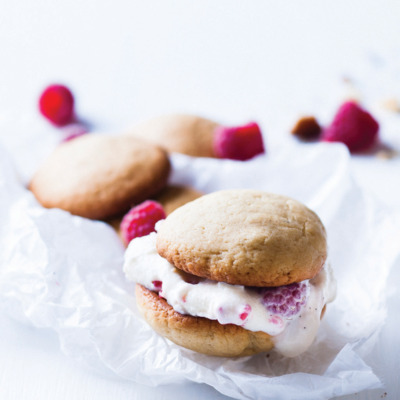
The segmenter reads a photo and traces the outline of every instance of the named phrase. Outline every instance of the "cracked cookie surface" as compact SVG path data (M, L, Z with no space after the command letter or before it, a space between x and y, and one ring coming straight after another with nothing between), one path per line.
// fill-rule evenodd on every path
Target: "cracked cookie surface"
M312 278L320 271L326 259L327 249L325 228L317 215L301 203L288 197L254 190L243 189L220 191L206 195L181 207L168 216L158 227L157 248L159 254L178 268L195 275L210 279L239 285L264 287L269 286L280 286Z

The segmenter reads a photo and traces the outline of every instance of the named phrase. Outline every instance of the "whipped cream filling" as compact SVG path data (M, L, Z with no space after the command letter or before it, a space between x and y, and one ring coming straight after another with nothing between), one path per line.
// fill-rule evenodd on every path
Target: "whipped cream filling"
M156 232L146 236L137 238L131 241L125 254L124 272L128 280L138 283L149 289L157 292L179 313L216 320L222 324L235 324L251 331L262 331L274 337L275 349L285 356L293 357L305 351L312 343L317 333L320 322L321 311L326 304L334 299L336 292L336 286L330 265L327 263L318 275L312 279L302 282L301 307L293 313L283 313L271 311L271 307L266 307L263 289L229 284L196 277L179 270L158 254L156 248Z

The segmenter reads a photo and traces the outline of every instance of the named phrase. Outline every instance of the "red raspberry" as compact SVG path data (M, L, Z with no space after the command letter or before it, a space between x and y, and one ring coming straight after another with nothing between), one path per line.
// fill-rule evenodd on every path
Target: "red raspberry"
M280 315L285 317L289 317L299 313L307 298L307 285L303 282L295 283L288 285L279 287L263 288L261 293L263 294L262 302L269 312Z
M127 245L133 238L147 235L155 230L155 225L159 220L167 218L165 212L162 206L157 202L150 200L148 200L132 208L123 218L120 226L122 238Z
M257 123L250 123L246 125L238 127L225 127L221 126L216 129L214 139L214 151L217 157L244 161L252 158L257 155L265 152L260 128Z
M42 115L54 124L58 126L62 126L68 124L73 119L74 111L74 99L72 93L66 86L56 84L49 86L44 90L39 99L39 109Z
M242 311L239 315L239 318L243 321L245 321L248 317L252 310L251 306L248 304L246 304L243 309L243 313Z
M159 292L162 290L162 281L157 280L153 280L155 281L152 281L153 286L153 290Z
M362 109L359 105L354 102L346 102L338 110L331 125L325 129L322 135L322 140L329 142L341 142L345 144L351 152L357 152L367 150L375 143L378 135L379 125L375 119L366 111Z

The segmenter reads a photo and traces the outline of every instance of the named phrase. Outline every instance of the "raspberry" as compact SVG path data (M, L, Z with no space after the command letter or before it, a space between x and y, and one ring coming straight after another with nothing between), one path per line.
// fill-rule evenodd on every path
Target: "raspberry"
M263 296L262 302L266 309L273 314L277 314L285 317L289 317L299 313L307 298L307 285L303 282L295 283L285 286L267 288L263 288L261 292Z
M312 140L318 138L321 132L321 128L315 117L309 116L307 117L303 117L299 119L291 131L292 134L302 140Z
M225 127L221 126L216 129L214 139L214 151L217 157L244 161L252 158L257 155L265 152L263 142L261 131L257 123L250 123L246 125L238 127Z
M39 99L39 109L42 115L54 124L58 126L62 126L68 124L73 119L74 109L74 99L72 93L66 86L56 84L49 86L44 90Z
M345 144L351 152L357 152L367 150L376 142L379 126L379 125L375 119L366 111L362 109L359 105L354 102L346 102L340 107L335 116L333 121L329 127L324 130L322 137L322 141L333 142L341 142Z
M157 202L150 200L148 200L132 208L123 218L120 226L122 238L127 245L133 238L147 235L155 230L155 223L162 219L165 219L166 215L162 206Z

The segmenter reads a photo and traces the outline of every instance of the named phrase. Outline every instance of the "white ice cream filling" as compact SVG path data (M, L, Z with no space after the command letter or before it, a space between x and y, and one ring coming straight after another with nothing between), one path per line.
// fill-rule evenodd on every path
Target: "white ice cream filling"
M293 357L305 351L312 343L318 331L322 309L328 303L334 299L336 290L336 285L328 262L315 278L303 282L307 285L306 292L306 300L299 312L288 317L269 311L263 303L263 296L262 291L239 285L235 285L198 278L180 271L157 253L156 246L156 232L146 236L137 238L131 241L125 254L124 272L128 280L138 283L150 290L157 291L175 311L197 317L203 317L217 321L222 324L235 324L251 331L262 331L274 337L275 349L285 356Z

